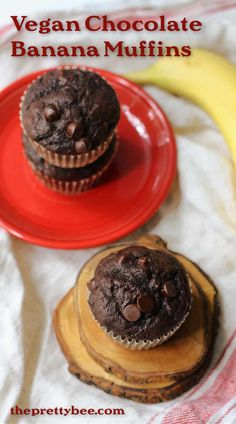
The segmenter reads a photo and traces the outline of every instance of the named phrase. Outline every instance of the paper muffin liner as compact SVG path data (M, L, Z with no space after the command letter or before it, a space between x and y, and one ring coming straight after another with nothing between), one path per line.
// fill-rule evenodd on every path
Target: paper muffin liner
M113 331L107 331L106 327L101 326L99 322L94 318L95 320L105 333L111 337L114 341L115 342L121 345L126 348L133 350L147 350L155 347L165 342L176 333L178 329L182 326L186 319L189 314L192 304L192 290L190 285L189 284L191 295L190 304L187 312L181 321L171 330L159 338L157 338L150 340L142 340L136 341L135 339L122 337L118 335L115 335Z
M106 165L94 174L87 178L76 181L64 181L53 178L47 176L42 172L37 169L32 161L31 162L25 153L25 156L27 160L37 178L45 185L49 188L56 192L64 194L74 194L86 191L95 185L106 171L110 165L114 158L118 149L118 141L116 141L114 151Z
M46 160L49 164L64 168L73 168L82 167L89 164L93 162L97 159L105 152L112 140L116 132L116 127L109 136L94 149L88 152L80 154L75 155L71 155L59 154L51 151L43 146L38 142L29 137L24 127L22 113L22 105L24 101L26 94L28 90L42 75L41 75L36 78L28 85L21 98L20 102L20 106L19 115L21 127L28 139L39 156ZM90 69L82 67L74 66L62 66L57 69L77 69L77 68L90 71ZM106 79L103 77L99 74L101 78Z
M158 338L151 340L143 340L137 341L134 339L126 338L119 336L114 335L113 331L108 332L103 326L102 328L106 333L107 335L111 336L114 341L119 344L125 347L126 348L133 350L147 350L155 347L165 342L179 329L186 319L189 313L190 309L190 307L188 311L182 320L178 324L175 328L170 331L166 334Z

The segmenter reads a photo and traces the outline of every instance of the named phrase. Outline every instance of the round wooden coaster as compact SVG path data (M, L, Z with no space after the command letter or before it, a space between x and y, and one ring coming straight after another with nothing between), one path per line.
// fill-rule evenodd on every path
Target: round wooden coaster
M57 338L69 364L69 370L83 381L92 383L110 393L137 401L150 403L171 399L179 395L194 385L201 377L207 368L212 352L216 332L218 311L217 307L216 290L212 282L197 266L179 254L178 259L182 262L193 280L194 303L192 307L203 310L205 304L206 320L200 319L200 315L192 315L197 323L193 321L192 328L187 322L191 323L191 314L182 327L186 326L187 329L181 328L174 337L164 344L148 351L132 351L124 348L126 353L125 365L121 363L116 350L121 347L108 336L113 347L109 347L109 355L104 364L104 357L97 351L91 355L91 351L87 344L82 341L80 334L87 333L88 324L84 321L82 326L74 306L78 293L74 294L74 290L70 291L62 300L57 307L54 316L54 324ZM155 357L155 351L160 351L161 348L177 359L176 363L180 364L178 357L183 357L182 368L175 369L173 359L169 370L163 354L158 357L166 368L161 368ZM80 274L79 281L84 271L89 274L94 271L94 264L91 266L91 259L85 266ZM190 343L194 338L193 333L194 327L196 332L196 338L192 345L192 347L196 346L197 362L193 361L194 355ZM154 240L149 237L148 242L142 239L140 243L154 249ZM143 368L144 358L146 354L150 354L150 368ZM97 327L92 340L99 340L98 329L102 331L95 321ZM134 354L133 363L137 362L137 366L133 366L131 370L125 366L130 365L131 358ZM184 347L185 341L190 344L188 350ZM117 371L117 364L122 365L122 369ZM156 248L164 246L155 242ZM112 365L109 369L107 361ZM199 331L199 321L202 324ZM89 280L86 276L85 281ZM84 300L83 304L88 303Z
M106 371L111 372L123 380L136 383L159 382L165 382L172 381L193 372L198 367L205 356L208 348L208 335L205 301L203 296L193 282L192 284L193 300L190 312L185 322L177 333L165 343L152 349L139 351L128 349L113 341L111 337L105 333L93 317L89 306L87 300L89 292L87 286L87 278L85 279L82 271L79 278L74 292L75 302L79 322L80 334L82 341L88 352Z

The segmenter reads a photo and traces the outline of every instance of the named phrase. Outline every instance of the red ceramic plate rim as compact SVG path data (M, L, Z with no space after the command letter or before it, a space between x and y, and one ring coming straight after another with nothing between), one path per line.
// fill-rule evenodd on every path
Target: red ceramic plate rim
M99 235L91 244L91 240L54 240L50 238L42 237L33 234L18 227L1 216L0 217L0 226L11 234L25 241L48 248L65 249L71 249L86 248L98 246L113 242L127 235L140 227L148 221L153 216L165 199L168 194L176 172L177 148L176 150L175 137L172 128L164 112L154 99L138 85L119 75L103 69L96 68L89 66L81 66L77 65L76 67L85 68L99 73L105 77L107 76L119 83L127 87L131 87L134 92L149 103L156 113L160 120L167 128L169 139L169 161L165 176L165 180L154 200L148 202L145 214L142 210L141 216L137 216L124 227L115 231L111 234ZM0 92L0 103L20 85L25 85L30 84L32 80L51 69L56 69L53 67L35 72L18 79Z

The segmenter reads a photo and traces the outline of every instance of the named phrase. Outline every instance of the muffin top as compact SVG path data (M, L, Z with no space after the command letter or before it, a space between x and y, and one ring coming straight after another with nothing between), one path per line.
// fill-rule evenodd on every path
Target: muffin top
M116 146L116 136L114 135L112 140L105 152L96 160L90 164L77 168L63 168L52 165L48 163L42 158L36 152L27 138L25 134L23 136L23 144L26 156L36 170L40 171L42 173L47 177L62 181L79 181L90 177L94 175L101 170L107 166L112 158L115 152Z
M74 155L88 152L99 146L102 142L106 140L115 128L119 119L120 113L119 103L114 90L101 76L96 73L79 69L57 69L48 72L36 79L29 87L24 97L22 104L22 123L27 136L39 143L44 147L53 152L60 154L70 154Z
M183 321L190 307L191 301L191 294L187 275L184 268L174 256L162 250L153 250L140 246L130 246L108 256L100 261L95 271L94 279L88 285L90 292L88 303L95 318L108 332L112 331L114 335L138 341L143 340L151 340L162 337L167 334Z

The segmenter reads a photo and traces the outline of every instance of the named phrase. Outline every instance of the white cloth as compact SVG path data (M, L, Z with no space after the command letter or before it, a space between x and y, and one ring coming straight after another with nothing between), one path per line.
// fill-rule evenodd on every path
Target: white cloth
M160 422L173 405L181 405L186 395L165 404L144 405L111 396L92 386L88 386L73 377L67 371L67 363L57 343L52 326L52 314L56 304L74 283L77 272L83 264L97 249L68 251L48 249L28 244L13 237L0 230L0 311L0 378L1 384L0 423L60 423L63 419L68 423L80 422L93 423L143 423ZM177 139L178 155L178 174L168 199L152 219L128 239L148 231L157 234L166 239L171 248L186 255L198 263L214 280L219 290L222 313L221 324L214 357L215 362L235 329L236 269L236 176L230 155L221 135L210 118L198 107L155 88L147 87L147 91L159 102L167 114L174 128ZM29 72L63 63L62 59L52 58L10 58L9 53L9 40L21 39L30 44L47 44L48 40L62 44L100 43L107 38L107 34L97 34L94 38L88 33L45 35L41 37L32 33L18 34L11 28L1 38L1 87ZM229 10L204 19L205 25L203 30L196 34L153 35L149 38L169 40L182 44L186 41L192 45L208 48L223 54L236 63L236 10ZM124 408L125 416L80 417L74 416L61 417L51 416L37 417L8 415L10 408L16 405L25 408L47 408L76 406L80 408ZM106 68L119 73L147 66L151 59L99 58L76 59L67 61ZM130 44L137 42L148 35L122 33L122 37ZM236 422L236 413L229 400L229 414L221 421L228 424ZM219 406L211 418L215 423L227 410L227 404L223 408ZM231 375L235 388L236 370L231 367ZM108 37L117 40L121 38L121 33L114 33ZM206 390L206 384L199 391L198 397ZM187 417L180 422L189 422ZM196 416L194 423L200 422ZM178 422L171 418L168 422ZM72 13L68 18L76 17Z

